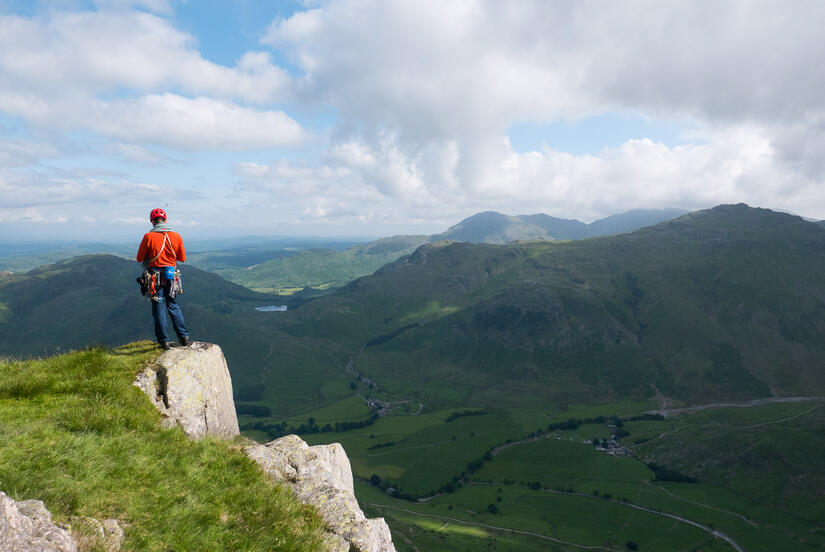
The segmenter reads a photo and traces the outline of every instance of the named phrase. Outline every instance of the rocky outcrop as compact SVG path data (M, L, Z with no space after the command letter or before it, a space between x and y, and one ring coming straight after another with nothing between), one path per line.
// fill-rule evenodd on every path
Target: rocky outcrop
M77 552L77 545L67 531L53 524L51 519L51 515L41 500L28 500L16 502L0 491L0 552Z
M297 436L291 435L264 444L246 447L245 452L262 467L265 472L279 482L283 482L292 488L300 500L317 508L327 526L329 547L336 552L348 552L354 548L361 552L395 552L389 528L383 518L367 519L358 504L353 491L353 480L350 464L343 447L339 444L309 446Z
M292 488L300 500L317 508L327 527L327 546L333 552L395 552L388 526L383 519L367 519L355 499L350 462L341 444L309 446L297 436L292 435L264 444L245 447L246 454L258 463L268 475ZM135 384L147 394L164 417L164 427L179 425L188 436L195 438L211 435L233 437L239 434L229 373L222 351L216 344L194 343L187 347L173 349L162 354L155 365L148 367L138 375Z
M218 345L193 341L188 347L174 348L161 354L155 366L150 366L138 375L135 384L147 394L164 417L163 425L167 428L178 424L189 437L198 438L209 435L231 438L240 433L232 393L231 379L223 353Z

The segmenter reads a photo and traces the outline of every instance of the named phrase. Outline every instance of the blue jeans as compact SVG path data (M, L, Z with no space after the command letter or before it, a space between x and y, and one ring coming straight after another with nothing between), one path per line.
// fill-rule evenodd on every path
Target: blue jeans
M168 342L166 311L168 312L172 320L174 330L177 335L179 340L189 336L181 309L175 297L170 297L171 282L166 282L163 286L163 292L157 294L157 300L152 299L152 312L154 320L155 332L158 342Z

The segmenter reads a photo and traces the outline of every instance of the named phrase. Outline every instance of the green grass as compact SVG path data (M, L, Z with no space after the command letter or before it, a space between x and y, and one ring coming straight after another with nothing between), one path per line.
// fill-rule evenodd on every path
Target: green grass
M217 273L234 282L256 290L272 290L280 294L282 289L288 293L290 289L298 290L308 287L323 289L341 286L356 278L370 274L384 265L412 252L416 247L426 242L427 236L395 236L356 246L343 250L321 249L307 249L290 256L274 258L250 267L216 269Z
M503 450L495 458L476 474L477 478L498 481L509 479L516 479L520 481L539 481L549 488L560 485L565 488L572 487L582 481L608 482L627 482L635 485L653 478L653 473L641 463L631 458L614 457L595 450L594 446L566 439L569 432L560 432L558 437L545 437L533 442L517 445Z
M500 451L455 492L437 496L425 504L394 499L363 482L356 486L359 501L369 514L387 517L398 551L427 550L451 551L478 550L572 550L576 548L507 530L516 529L564 539L580 545L621 547L628 539L638 543L641 550L732 550L726 543L669 518L632 509L629 504L677 515L724 532L749 552L819 549L825 545L825 523L816 520L818 501L809 492L786 486L786 493L774 494L777 482L791 480L772 456L764 458L769 464L749 484L762 490L762 495L749 496L745 478L728 483L711 479L699 472L701 483L654 482L654 473L636 458L609 456L583 441L609 434L606 422L551 433L532 441L516 441ZM633 401L603 405L574 405L550 410L514 409L445 421L451 412L478 409L477 404L412 416L384 417L368 428L338 434L307 436L311 442L341 441L351 459L354 473L364 481L375 473L407 493L440 486L465 468L467 460L484 448L472 449L474 445L509 439L516 440L535 429L570 418L633 416L648 405ZM794 469L808 480L821 475L821 455L812 454L822 437L810 436L806 443L794 443L794 431L821 431L819 402L711 410L676 419L625 422L627 444L646 438L652 441L635 446L639 451L656 450L649 458L680 471L729 458L723 466L738 466L733 447L718 446L716 432L745 431L773 440L792 459L806 452L813 455ZM502 503L490 495L490 489L502 489ZM493 500L500 512L493 516L485 511ZM528 489L530 482L539 482L542 491ZM784 439L772 432L775 428L790 435ZM684 465L672 462L678 457L690 458ZM603 499L607 493L614 502ZM392 442L389 446L369 448Z
M475 550L574 550L582 546L603 547L620 550L628 540L638 543L640 550L731 550L730 546L717 541L701 530L656 514L636 510L598 498L555 494L523 488L500 486L467 486L452 494L439 497L426 504L407 503L395 500L358 484L357 491L370 514L386 516L394 527L399 528L395 534L407 534L411 544L419 545L440 535L440 545L432 550L473 550L469 543L475 543ZM414 550L401 538L395 538L398 551ZM489 504L496 505L497 513L493 514L487 510Z
M41 360L0 362L0 490L17 500L34 498L43 500L57 521L67 522L74 516L118 519L125 530L124 550L259 550L308 551L320 549L322 524L318 517L294 498L290 492L275 485L231 442L209 439L193 442L178 429L160 431L159 414L132 382L136 373L158 353L151 343L142 342L111 350L96 348Z
M357 421L362 420L369 415L369 410L364 400L356 396L352 396L334 401L319 408L297 415L292 416L284 419L290 425L298 425L307 423L308 418L314 418L315 424L322 426L328 423L334 424L337 421Z
M361 429L340 433L304 435L307 441L312 444L336 441L343 445L350 459L355 476L367 479L373 474L390 479L405 492L425 496L431 494L467 469L467 464L482 457L491 447L503 443L509 438L519 438L524 431L504 413L459 418L449 424L444 421L454 410L447 410L415 416L396 416L378 419L375 424ZM384 445L395 444L374 448L378 444Z
M770 505L751 500L731 490L710 484L652 483L653 473L638 460L607 455L586 444L550 437L505 449L475 475L476 480L500 483L509 479L510 485L523 485L531 481L539 481L543 488L593 495L595 490L601 495L609 494L612 498L652 509L679 515L706 525L718 527L733 538L747 550L765 551L787 549L794 541L807 540L819 546L825 544L823 535L817 536L817 526L774 508Z
M709 410L658 423L660 428L649 422L637 428L634 422L627 425L631 434L627 440L632 444L635 438L647 438L651 440L635 445L636 453L648 460L663 464L716 485L730 489L762 504L768 504L802 518L825 524L825 505L820 499L825 489L825 402L804 402Z

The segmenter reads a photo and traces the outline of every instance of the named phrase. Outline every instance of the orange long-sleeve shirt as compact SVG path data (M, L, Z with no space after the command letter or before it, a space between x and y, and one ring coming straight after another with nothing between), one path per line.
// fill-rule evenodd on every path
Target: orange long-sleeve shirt
M142 263L158 256L149 266L154 267L176 266L176 262L185 262L186 258L183 242L181 236L176 232L170 231L168 232L149 232L145 234L140 244L136 259L137 261ZM164 233L169 237L165 247L163 247L164 239Z

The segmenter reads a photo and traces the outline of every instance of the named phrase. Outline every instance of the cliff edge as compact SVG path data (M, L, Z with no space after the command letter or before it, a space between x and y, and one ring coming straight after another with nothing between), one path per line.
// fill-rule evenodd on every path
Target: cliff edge
M240 434L232 393L232 383L225 358L220 347L211 343L194 342L187 347L170 349L158 357L156 365L148 367L137 376L135 383L150 399L163 416L163 425L168 428L177 425L190 437L199 438L209 435L230 438Z
M395 552L389 528L383 518L367 519L354 496L351 465L341 444L308 446L299 436L291 435L267 443L247 446L244 450L249 457L258 463L267 475L291 488L300 500L318 509L327 529L327 543L333 552ZM165 428L177 425L190 437L197 439L209 435L230 438L240 435L232 394L232 384L225 358L218 345L196 342L186 347L173 349L160 355L155 365L149 366L138 375L134 384L144 392L163 416Z

